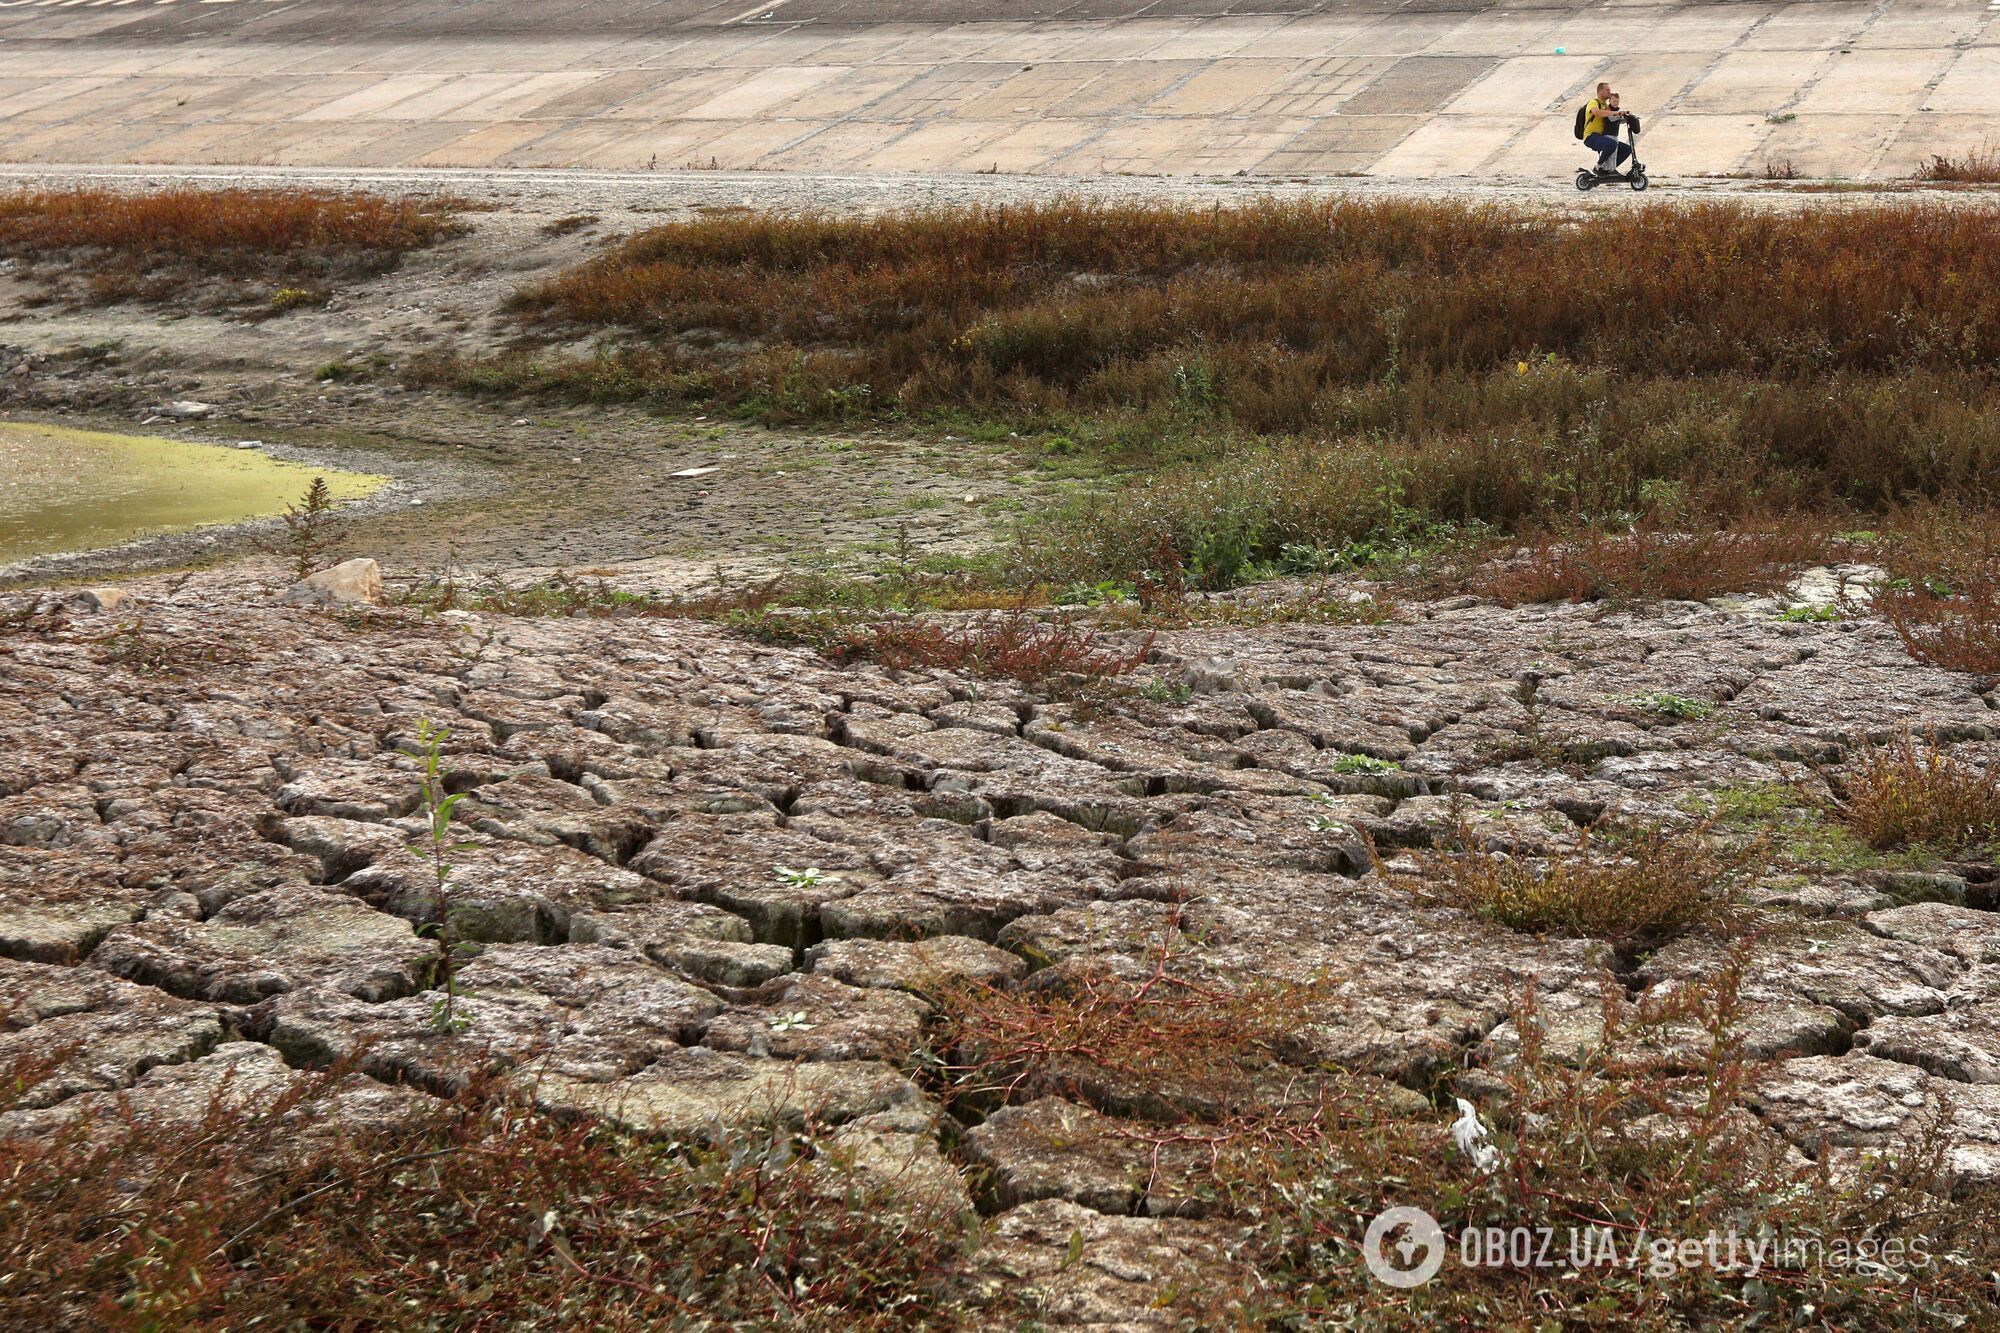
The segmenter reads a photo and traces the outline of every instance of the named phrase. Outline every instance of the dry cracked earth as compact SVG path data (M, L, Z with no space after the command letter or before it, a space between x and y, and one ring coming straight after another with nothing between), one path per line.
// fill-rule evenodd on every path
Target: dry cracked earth
M1123 1110L1114 1087L1092 1108L1039 1100L966 1131L943 1116L912 1072L937 1019L921 993L942 974L1013 987L1052 967L1145 967L1177 910L1186 947L1217 968L1328 983L1324 1003L1296 1015L1300 1055L1423 1089L1506 1048L1516 1003L1531 984L1551 1031L1588 1024L1611 983L1642 995L1713 971L1720 946L1693 936L1636 959L1587 941L1535 938L1417 898L1373 867L1362 832L1395 857L1467 817L1492 845L1527 851L1567 842L1600 817L1683 824L1725 789L1796 775L1797 765L1911 728L1981 756L2000 725L1982 681L1916 664L1878 622L1781 623L1770 600L1609 614L1583 606L1508 610L1469 599L1414 606L1384 625L1199 628L1159 633L1142 674L1186 690L1080 710L998 683L829 662L700 623L304 610L228 572L134 585L137 598L106 614L48 593L0 598L0 925L0 1053L64 1051L58 1073L0 1121L0 1134L42 1133L121 1096L146 1115L193 1116L222 1083L264 1097L343 1057L358 1063L314 1121L361 1123L486 1071L543 1104L683 1139L771 1116L834 1125L884 1177L951 1195L989 1215L980 1267L1034 1296L1054 1324L1146 1324L1158 1276L1215 1243L1214 1221L1173 1215L1171 1185L1107 1167L1074 1125ZM1765 1058L1748 1109L1805 1155L1889 1143L1950 1105L1950 1164L1969 1182L2000 1179L2000 929L1991 867L1767 877L1745 891L1772 917L1745 978L1747 1048ZM431 943L415 931L430 907L416 738L421 720L450 726L446 772L466 839L453 893L462 931L485 947L463 970L465 1029L437 1031ZM1659 690L1714 703L1706 718L1673 720L1632 702ZM1568 757L1555 767L1522 750L1531 733ZM1357 774L1351 754L1394 762Z

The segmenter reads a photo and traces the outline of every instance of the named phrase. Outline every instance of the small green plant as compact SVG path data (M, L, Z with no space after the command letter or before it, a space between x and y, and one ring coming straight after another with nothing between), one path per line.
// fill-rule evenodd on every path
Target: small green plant
M810 888L821 884L826 878L825 872L816 867L798 869L780 866L773 868L778 879L790 888Z
M420 718L416 735L423 762L422 798L428 826L424 852L433 875L434 918L423 927L437 943L435 988L440 994L433 1007L432 1024L439 1033L458 1033L470 1026L470 1018L459 1010L456 1002L463 994L456 981L460 954L471 949L452 938L451 891L454 867L449 857L467 847L453 840L450 825L453 810L464 793L447 793L442 774L443 754L450 729Z
M1148 682L1138 690L1140 696L1153 701L1178 706L1187 703L1193 694L1192 688L1185 683L1169 681L1165 679L1155 679Z
M1372 775L1400 771L1400 763L1365 754L1356 753L1343 755L1330 766L1332 772L1344 775Z
M281 287L272 294L269 304L272 313L280 313L301 307L324 305L331 294L324 290L294 287Z
M772 1031L780 1033L813 1029L815 1024L810 1021L805 1011L794 1011L786 1014L774 1015L769 1021L769 1026Z
M1309 816L1308 825L1313 832L1328 833L1341 833L1349 831L1351 825L1349 821L1326 815Z
M1206 362L1196 361L1175 366L1170 377L1174 399L1181 410L1193 413L1205 412L1215 405L1217 393L1212 372Z
M1790 784L1779 782L1761 782L1720 787L1710 793L1707 803L1693 796L1682 807L1692 814L1711 813L1719 823L1739 826L1765 823L1779 818L1806 805L1805 794Z
M1675 719L1688 720L1697 720L1708 717L1714 710L1714 705L1707 701L1668 692L1649 692L1630 697L1626 702L1632 706Z
M258 539L255 544L267 552L283 556L289 563L295 579L303 580L325 563L327 556L337 549L341 541L335 501L324 477L315 477L299 502L289 505L281 516L284 531L272 539Z
M321 365L314 371L314 378L322 382L341 382L365 377L368 373L367 368L345 360L335 360Z
M1777 620L1787 623L1828 623L1840 621L1843 617L1838 607L1831 604L1820 605L1802 604L1785 609L1778 615Z

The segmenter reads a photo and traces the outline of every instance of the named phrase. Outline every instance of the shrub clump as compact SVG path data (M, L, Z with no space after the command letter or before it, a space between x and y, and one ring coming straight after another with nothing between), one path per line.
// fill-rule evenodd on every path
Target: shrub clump
M328 283L391 271L407 253L463 232L455 214L467 206L457 200L393 198L362 192L307 190L178 188L145 192L86 187L0 194L0 254L19 260L45 287L44 298L96 303L135 299L164 302L199 290L211 306L249 300L261 316L325 300Z
M1715 531L1678 531L1649 519L1620 534L1588 529L1538 539L1531 545L1473 570L1464 580L1471 590L1509 605L1552 602L1599 602L1632 603L1657 600L1699 601L1728 594L1777 592L1806 567L1825 558L1828 547L1825 525L1803 518Z
M845 1327L882 1330L955 1323L966 1293L969 1235L949 1201L884 1191L823 1131L754 1133L719 1148L650 1141L595 1122L567 1122L470 1093L448 1102L417 1096L402 1117L345 1135L324 1124L302 1134L340 1077L312 1074L266 1106L226 1084L191 1121L155 1123L113 1106L52 1135L0 1141L0 1322L10 1327L159 1328L293 1326L302 1310L332 1312L347 1327Z
M2000 774L1960 759L1938 745L1934 737L1922 745L1906 734L1884 746L1872 748L1832 776L1841 813L1859 838L1878 851L1922 845L1942 852L1991 841L2000 830Z
M1944 668L1989 676L2000 675L2000 511L1940 503L1914 505L1899 515L1898 538L1885 544L1883 558L1888 575L1887 582L1874 590L1869 605L1891 625L1915 659Z
M1389 879L1419 898L1479 914L1509 928L1530 933L1605 940L1624 954L1650 949L1699 926L1718 922L1727 907L1725 891L1744 865L1745 853L1720 851L1702 827L1681 832L1652 828L1615 837L1582 834L1573 848L1545 856L1515 854L1485 846L1476 828L1462 822L1445 849L1417 851L1414 873L1382 868Z

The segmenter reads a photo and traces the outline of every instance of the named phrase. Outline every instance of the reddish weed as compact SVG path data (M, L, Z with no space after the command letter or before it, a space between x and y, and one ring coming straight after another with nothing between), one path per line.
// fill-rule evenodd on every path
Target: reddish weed
M1475 570L1467 581L1472 590L1510 605L1545 602L1700 600L1731 594L1775 592L1809 565L1826 558L1828 547L1824 525L1797 518L1767 527L1695 532L1673 531L1648 521L1623 534L1589 529L1543 538L1512 556Z
M182 188L148 192L77 188L0 195L0 253L23 260L58 293L78 300L167 299L207 279L223 280L236 300L254 286L260 302L276 303L272 311L313 302L318 283L388 271L407 253L463 231L452 213L465 206L449 199L393 199L372 194L282 190Z
M1966 151L1961 157L1950 157L1936 153L1918 167L1913 177L1920 181L1940 183L2000 183L2000 150L1989 145Z
M1890 580L1875 591L1870 606L1893 627L1913 657L1936 666L1988 676L2000 675L2000 513L1945 504L1925 504L1907 508L1896 517L1897 538L1884 544L1883 558Z
M267 1106L221 1095L190 1122L157 1124L107 1109L58 1134L0 1141L0 1321L10 1327L143 1329L291 1325L307 1310L348 1327L843 1327L881 1329L952 1325L964 1293L964 1227L947 1205L883 1191L850 1169L842 1150L821 1134L750 1136L719 1150L653 1143L591 1123L563 1123L521 1108L416 1096L402 1120L345 1136L301 1130L336 1077L315 1074Z
M1857 835L1871 846L1882 850L1917 845L1948 852L1992 839L2000 830L2000 775L1957 758L1939 746L1934 738L1921 746L1907 734L1884 746L1869 749L1829 779L1836 790L1840 812Z
M1699 925L1715 921L1727 907L1722 893L1741 866L1742 855L1725 856L1712 845L1703 828L1681 833L1650 829L1614 842L1581 834L1574 848L1544 857L1530 857L1486 849L1472 825L1460 824L1451 849L1415 852L1418 870L1408 875L1385 872L1391 880L1419 897L1474 912L1520 932L1602 939L1627 953L1656 946Z

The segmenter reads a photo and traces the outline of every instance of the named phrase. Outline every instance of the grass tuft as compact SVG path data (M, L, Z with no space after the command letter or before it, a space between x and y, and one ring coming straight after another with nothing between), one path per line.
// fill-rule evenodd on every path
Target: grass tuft
M1885 545L1884 561L1889 577L1885 585L1874 590L1870 606L1890 624L1913 657L1935 666L1987 676L2000 675L2000 511L1949 504L1921 504L1906 510L1901 516L1899 539Z
M1914 175L1916 180L1937 183L2000 183L2000 150L1989 145L1969 150L1957 158L1936 153L1919 166Z
M1685 831L1646 829L1617 837L1581 835L1573 848L1546 856L1530 856L1490 848L1471 824L1460 824L1449 848L1415 852L1417 868L1412 874L1383 869L1391 880L1422 899L1477 913L1511 929L1536 934L1604 940L1626 954L1652 948L1697 927L1718 922L1727 908L1724 892L1741 869L1745 854L1720 852L1701 828Z
M1467 581L1472 590L1508 605L1549 602L1594 602L1633 603L1657 600L1699 601L1731 594L1776 592L1808 566L1825 558L1828 548L1824 525L1795 517L1760 526L1718 531L1675 531L1647 521L1622 534L1589 529L1539 539L1513 555L1475 570Z
M1858 837L1877 850L1918 846L1948 853L1992 840L2000 830L2000 775L1951 755L1933 739L1921 744L1907 734L1883 746L1872 748L1832 776L1841 814Z
M466 1095L447 1103L411 1093L399 1114L344 1133L324 1119L326 1101L347 1086L336 1073L318 1073L272 1100L225 1084L189 1121L153 1123L112 1103L44 1136L0 1139L0 1324L9 1326L138 1329L293 1325L301 1310L333 1311L349 1327L909 1327L942 1318L964 1298L966 1232L953 1211L859 1174L827 1131L752 1133L718 1147L655 1142L591 1122L562 1122L523 1106Z
M191 297L209 307L248 302L251 314L270 315L302 305L325 303L333 282L392 271L405 254L463 232L454 215L466 206L450 199L396 199L360 192L182 188L153 191L74 188L0 194L0 254L20 261L43 286L43 299L85 304L135 300L160 302Z

